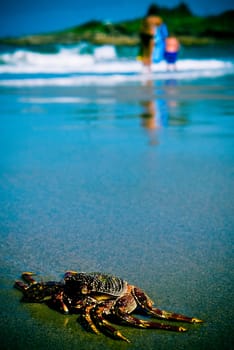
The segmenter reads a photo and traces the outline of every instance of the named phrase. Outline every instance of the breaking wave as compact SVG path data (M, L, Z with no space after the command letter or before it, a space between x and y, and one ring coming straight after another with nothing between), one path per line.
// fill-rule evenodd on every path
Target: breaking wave
M9 86L32 86L55 85L66 85L99 84L110 84L128 81L144 80L146 76L144 73L141 62L136 59L137 53L137 48L117 48L111 45L107 45L96 47L84 43L71 46L58 46L54 52L33 51L27 49L17 48L0 52L0 85ZM187 58L181 55L177 63L177 72L168 72L166 64L164 61L153 65L152 72L152 78L163 79L173 78L180 79L194 79L200 77L212 77L225 75L234 73L234 64L233 59L221 58Z

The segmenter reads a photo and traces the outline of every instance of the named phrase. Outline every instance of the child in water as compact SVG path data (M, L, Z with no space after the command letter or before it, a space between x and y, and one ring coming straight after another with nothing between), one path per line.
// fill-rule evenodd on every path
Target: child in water
M165 39L165 50L164 57L167 63L168 71L172 66L172 69L176 70L176 62L178 57L178 53L180 48L180 44L177 38L173 35L171 35Z

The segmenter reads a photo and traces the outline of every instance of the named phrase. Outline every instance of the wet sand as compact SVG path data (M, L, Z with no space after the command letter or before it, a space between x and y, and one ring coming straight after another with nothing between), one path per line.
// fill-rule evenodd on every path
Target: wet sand
M1 209L0 215L1 229L1 342L4 349L58 349L232 349L232 313L233 220L233 105L230 97L233 90L233 80L223 78L190 82L157 82L145 86L139 85L107 87L72 88L2 89L0 94L1 104L1 181L0 185ZM113 273L144 289L152 298L158 307L204 319L205 323L201 325L188 325L189 332L181 334L116 326L131 340L131 344L112 340L102 335L97 336L83 329L75 315L65 316L42 305L20 303L20 292L12 288L14 280L25 270L34 271L46 279L60 280L67 269ZM73 103L78 96L82 102Z

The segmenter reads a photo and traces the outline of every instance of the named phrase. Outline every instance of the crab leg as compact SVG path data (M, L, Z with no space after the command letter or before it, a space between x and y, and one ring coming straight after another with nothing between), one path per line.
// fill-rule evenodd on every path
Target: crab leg
M169 325L161 323L148 321L139 319L131 315L132 312L136 309L137 305L136 301L133 295L129 294L127 294L118 299L115 305L114 312L114 314L122 320L131 325L136 327L145 328L159 329L180 332L185 332L187 329L183 327L179 326Z
M110 324L107 320L103 318L103 314L107 313L105 312L109 313L109 309L106 308L106 306L97 305L92 311L92 315L94 319L97 323L98 325L103 331L105 333L108 335L117 339L123 340L129 343L130 343L129 339L122 335L122 333Z
M22 282L23 281L17 280L16 282L15 280L14 287L18 289L22 292L26 291L27 290L29 286Z
M65 314L69 314L69 310L67 306L64 302L63 298L64 294L63 290L62 292L58 293L55 297L55 300L53 301L58 302L59 306L60 305L59 309Z
M125 312L124 312L121 308L116 311L116 315L123 321L135 327L143 328L158 329L172 331L179 332L183 332L187 331L187 329L183 327L179 326L170 325L157 322L146 321L141 319L139 319Z
M165 310L161 310L157 308L153 308L150 310L148 310L151 314L164 319L168 320L172 320L184 322L189 323L202 323L203 321L199 319L193 317L189 317L182 314L175 313L166 311Z
M119 311L118 314L119 317L124 321L135 327L143 328L158 329L171 331L180 332L185 332L188 330L185 328L180 326L176 326L164 324L163 323L147 321L139 319L129 314Z
M132 293L134 296L138 304L144 309L151 314L157 317L167 320L172 320L190 323L202 323L203 321L199 319L192 317L185 316L185 315L158 309L153 307L153 303L152 301L141 289L134 287L132 291Z
M19 280L15 281L14 287L24 292L25 291L29 288L30 285L37 283L32 277L32 275L35 275L31 272L24 272L23 274L22 272L22 277L25 282L27 282L27 284L26 284L23 282Z
M94 305L89 305L85 307L85 310L83 314L82 312L82 317L84 318L88 325L94 333L99 334L100 334L100 333L93 321L90 314L91 310L96 306Z
M36 281L35 280L32 276L34 276L37 274L30 272L24 272L22 273L22 277L28 284L32 285L30 284L34 284L38 282Z

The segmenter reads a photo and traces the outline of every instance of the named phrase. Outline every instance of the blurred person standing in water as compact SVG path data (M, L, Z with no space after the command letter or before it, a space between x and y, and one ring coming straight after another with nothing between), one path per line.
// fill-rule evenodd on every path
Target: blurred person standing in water
M148 10L146 16L144 17L140 31L141 48L139 49L141 50L140 54L143 65L150 71L151 70L151 66L153 59L153 55L155 44L155 36L157 29L163 22L162 18L161 17L157 15L158 9L156 5L151 5Z

